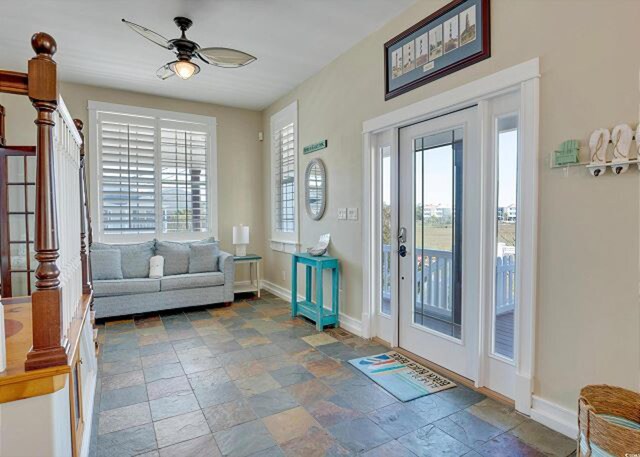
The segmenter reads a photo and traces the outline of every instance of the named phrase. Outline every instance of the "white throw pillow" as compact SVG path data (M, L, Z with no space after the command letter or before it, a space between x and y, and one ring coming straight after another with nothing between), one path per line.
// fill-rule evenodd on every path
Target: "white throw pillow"
M155 279L159 279L163 277L164 261L164 257L158 255L150 258L150 269L149 278Z

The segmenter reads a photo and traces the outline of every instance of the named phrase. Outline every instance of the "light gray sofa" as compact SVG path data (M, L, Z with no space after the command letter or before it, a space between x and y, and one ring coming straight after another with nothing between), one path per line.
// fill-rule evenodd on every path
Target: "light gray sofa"
M145 243L127 244L116 244L94 243L91 248L94 297L94 309L98 318L129 315L185 307L222 303L232 303L234 296L234 263L232 255L217 249L217 269L215 265L215 255L211 261L213 271L190 273L189 254L192 244L218 244L212 239L202 241L178 243L153 240ZM164 259L164 274L160 279L149 278L149 261L153 255L162 255ZM106 255L96 251L108 251L109 256L119 251L120 272L114 262L100 260Z

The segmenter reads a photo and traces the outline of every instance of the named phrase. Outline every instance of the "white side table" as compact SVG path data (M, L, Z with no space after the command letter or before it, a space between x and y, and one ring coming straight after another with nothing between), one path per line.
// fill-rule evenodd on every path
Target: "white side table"
M260 299L261 292L260 265L262 257L254 254L249 254L245 256L234 256L234 261L236 264L247 263L249 264L249 268L250 280L248 285L235 285L234 289L234 293L240 293L255 292ZM253 273L254 267L255 265L255 279Z

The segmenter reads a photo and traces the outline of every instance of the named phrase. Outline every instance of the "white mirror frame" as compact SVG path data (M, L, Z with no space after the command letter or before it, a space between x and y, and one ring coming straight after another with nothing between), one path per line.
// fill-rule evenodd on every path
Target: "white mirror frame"
M311 219L316 220L321 219L326 209L327 187L327 181L326 170L323 162L319 159L312 159L307 165L305 173L305 204L307 213ZM315 213L312 211L310 203L310 192L309 181L312 169L317 166L322 177L321 202L319 210Z

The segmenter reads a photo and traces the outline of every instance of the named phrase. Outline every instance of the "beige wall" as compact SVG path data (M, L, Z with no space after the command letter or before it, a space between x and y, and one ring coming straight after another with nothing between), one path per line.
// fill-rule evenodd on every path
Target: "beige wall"
M263 178L264 228L270 225L269 168L269 117L295 99L299 104L299 146L328 138L329 149L309 156L299 154L299 177L312 157L320 157L326 162L329 184L327 210L323 219L315 223L309 219L300 200L300 237L303 248L312 245L321 233L332 233L332 253L342 260L342 311L359 320L362 312L362 266L361 222L337 221L337 208L362 206L362 121L536 57L540 57L542 76L541 82L539 227L535 394L574 411L579 387L585 384L603 382L640 389L640 309L638 297L639 209L638 205L639 173L633 169L625 175L591 178L583 168L570 169L569 174L547 168L547 156L565 139L579 138L585 145L592 130L598 127L611 127L620 122L638 124L638 63L634 43L638 43L637 19L640 15L640 2L633 0L492 0L492 58L386 102L383 97L382 44L445 4L445 0L422 0L331 63L327 67L264 111ZM283 287L290 288L290 256L265 248L267 280Z
M217 117L218 187L218 218L219 236L223 249L233 253L231 234L233 225L242 223L250 226L251 251L261 254L265 245L262 206L259 196L262 191L262 162L261 145L258 139L258 132L261 128L261 113L257 111L227 107L204 103L199 103L77 84L60 83L60 92L72 116L80 119L85 123L84 131L87 141L89 161L92 156L89 140L88 105L89 100L188 113ZM7 109L7 139L10 144L33 144L35 140L35 127L33 123L35 111L25 97L2 94L0 101ZM238 273L238 280L249 279L243 267Z

